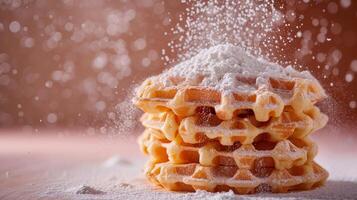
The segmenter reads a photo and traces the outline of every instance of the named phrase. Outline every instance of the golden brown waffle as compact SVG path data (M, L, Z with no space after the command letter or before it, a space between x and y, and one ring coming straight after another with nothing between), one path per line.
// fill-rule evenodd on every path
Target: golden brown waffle
M169 111L158 113L145 113L140 120L145 127L159 130L164 134L162 137L173 141L176 137L178 133L185 143L195 144L200 143L210 140L217 140L223 145L232 145L236 142L239 142L243 144L251 144L255 139L263 134L268 135L268 139L271 141L279 141L284 140L292 136L302 138L314 131L324 126L327 122L327 116L321 113L317 107L313 107L304 113L297 114L291 109L286 109L278 118L273 118L267 122L262 123L255 120L254 115L247 115L226 121L222 121L215 115L210 113L211 108L205 107L201 107L204 111L197 111L205 114L197 114L193 116L182 119L176 116L173 112Z
M172 112L171 111L167 111L167 112L154 113L150 114L148 113L144 113L140 120L144 127L149 128L150 128L162 131L164 134L162 139L166 138L172 141L176 138L179 125L181 120L180 121L176 115Z
M293 168L280 170L272 168L258 168L255 170L239 169L235 166L223 166L207 167L196 163L186 164L181 164L161 163L157 164L149 162L146 169L146 174L149 179L156 184L160 185L169 190L180 191L187 191L204 190L212 192L233 190L236 194L246 194L260 192L265 192L269 191L274 192L287 192L293 190L306 190L314 188L323 184L328 177L328 173L324 169L314 162L308 163L301 166L294 166Z
M285 106L292 106L296 112L301 112L313 106L313 104L326 97L324 90L317 81L308 79L296 78L288 79L275 78L271 77L266 85L263 87L256 88L256 78L236 77L237 81L242 82L241 86L255 88L253 92L246 93L242 92L222 92L218 91L213 88L204 87L200 86L200 78L197 76L197 83L187 85L183 78L175 77L170 79L174 86L166 87L160 81L160 77L156 76L148 79L138 88L136 97L133 102L145 112L154 113L171 110L177 115L181 117L193 116L197 107L205 106L214 108L217 115L221 120L230 120L241 112L247 110L253 110L257 121L268 121L270 117L279 117L283 111Z
M201 51L195 56L174 66L159 75L147 79L138 89L133 102L146 113L140 119L146 129L139 139L140 149L151 157L145 171L148 178L153 182L170 190L188 191L205 190L213 192L232 190L240 194L254 193L261 191L284 192L291 190L310 189L320 185L327 179L328 173L313 161L318 147L309 139L308 135L327 124L327 115L322 114L315 104L326 97L325 91L314 77L307 71L301 72L256 58L238 47L231 45L218 45Z
M305 140L297 139L280 141L275 143L266 141L260 141L249 144L242 145L237 143L231 146L224 146L216 142L209 142L197 145L187 144L177 140L171 142L167 140L163 140L156 137L155 130L148 129L147 128L139 139L140 146L143 152L151 156L151 161L156 162L165 162L169 161L176 164L193 163L199 163L205 166L216 166L220 165L227 166L236 166L241 169L252 169L259 163L260 166L267 167L272 167L278 169L287 169L296 166L303 165L304 163L312 161L317 152L317 145L307 138L303 139Z

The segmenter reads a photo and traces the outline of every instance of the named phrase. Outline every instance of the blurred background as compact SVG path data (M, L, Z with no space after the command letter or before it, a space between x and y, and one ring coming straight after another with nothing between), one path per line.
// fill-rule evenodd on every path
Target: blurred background
M67 129L82 128L93 133L97 128L104 132L109 128L123 133L136 126L137 111L131 106L130 100L133 88L148 76L156 74L177 62L180 51L171 51L170 42L177 40L177 34L173 34L177 23L184 21L187 16L182 14L191 4L180 0L42 0L0 0L0 129L21 129L37 131L42 129L55 128ZM320 81L331 97L321 105L324 111L328 113L334 126L343 126L354 125L357 114L357 88L355 76L357 72L357 2L350 0L325 1L321 0L279 0L273 5L284 15L284 23L280 24L280 31L272 34L285 38L289 36L289 43L277 43L263 46L262 50L267 52L276 51L269 59L285 63L292 63L305 69L309 69Z
M190 194L168 193L149 187L142 174L145 158L139 151L135 138L143 128L137 123L141 112L132 105L133 89L147 77L156 74L190 56L203 48L220 43L231 43L241 46L251 53L284 65L293 65L299 70L309 70L321 83L330 97L318 106L330 117L329 125L311 136L319 145L319 153L316 160L330 172L330 179L325 187L310 193L291 193L284 197L320 199L355 199L357 184L356 170L357 134L356 128L357 110L357 5L357 0L252 0L240 1L206 0L0 0L0 199L131 199L143 197L147 199L172 199L181 195L188 200ZM78 193L83 186L89 186L108 194L94 197ZM199 191L192 199L202 195Z

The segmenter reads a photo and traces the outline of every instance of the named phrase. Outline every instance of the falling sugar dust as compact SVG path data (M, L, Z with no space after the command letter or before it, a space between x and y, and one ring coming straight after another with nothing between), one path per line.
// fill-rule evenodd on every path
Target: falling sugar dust
M276 37L274 33L281 31L280 25L284 24L284 15L274 8L274 4L270 1L247 1L243 2L233 1L226 1L222 2L210 0L212 1L187 1L187 5L186 12L179 15L178 23L174 27L171 32L165 34L177 39L170 41L168 45L170 53L178 54L179 60L187 59L196 54L199 50L220 44L230 43L243 48L255 55L262 55L262 46L267 46L272 47L276 42L287 43L291 38ZM172 62L176 60L164 54L164 59L168 62ZM279 52L275 49L270 53Z
M235 46L239 46L242 50L259 57L267 57L276 57L280 49L273 45L277 43L287 44L293 39L289 37L280 37L276 34L283 31L279 26L284 26L284 15L275 8L273 2L267 1L247 1L243 3L234 1L226 1L223 3L216 1L184 1L183 5L187 6L185 13L178 14L178 24L173 24L171 31L164 34L169 38L176 38L168 43L168 48L162 50L162 58L169 68L176 63L189 59L202 50L213 46L225 44L231 44ZM124 121L118 117L116 124L120 127L127 127ZM218 50L224 50L223 54L233 49L218 48ZM189 65L193 63L181 63L184 73L185 64ZM238 54L243 52L234 51L229 54ZM269 50L269 52L263 52L264 48ZM218 66L214 73L219 72ZM213 59L209 62L215 62ZM125 100L122 104L126 104ZM135 120L135 117L130 118Z
M311 71L319 80L326 79L322 82L330 82L324 85L329 95L329 99L320 105L330 118L330 126L342 126L353 118L348 113L344 120L340 116L350 112L356 107L354 100L348 101L347 110L341 107L346 107L345 98L354 98L354 94L342 94L336 97L336 91L341 84L348 85L353 79L354 60L350 61L351 68L344 77L339 69L342 53L338 48L327 50L324 46L331 44L331 35L338 35L342 26L337 22L315 16L304 16L303 11L313 6L310 1L298 2L290 1L284 4L280 4L275 1L247 1L243 2L229 1L182 1L186 8L186 12L180 14L170 21L174 22L170 31L164 34L171 39L167 48L162 50L162 58L168 67L189 59L202 50L216 45L227 44L238 46L253 56L260 57L285 66L293 65L295 69ZM329 4L317 3L322 13L326 12L324 5L331 13L331 7L336 7L335 3ZM349 7L350 3L341 1L341 6L345 9ZM312 23L313 27L307 27L305 23ZM338 81L335 76L342 76ZM315 26L319 32L315 33ZM330 51L325 53L317 51ZM182 63L188 65L192 63Z

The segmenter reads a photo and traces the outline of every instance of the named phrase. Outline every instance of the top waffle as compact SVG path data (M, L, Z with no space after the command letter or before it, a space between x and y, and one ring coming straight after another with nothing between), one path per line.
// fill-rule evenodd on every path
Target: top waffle
M221 45L203 51L198 54L189 60L179 64L159 75L149 78L138 88L136 97L134 101L137 106L146 112L159 112L170 109L177 115L184 117L193 115L197 107L202 106L213 107L219 118L223 120L229 120L242 111L247 110L253 110L255 116L258 121L267 121L271 117L277 117L281 115L284 107L288 105L294 108L295 112L301 112L311 107L312 105L326 97L324 90L315 78L308 72L298 72L290 67L284 68L278 65L270 63L260 59L256 59L239 48L231 45Z

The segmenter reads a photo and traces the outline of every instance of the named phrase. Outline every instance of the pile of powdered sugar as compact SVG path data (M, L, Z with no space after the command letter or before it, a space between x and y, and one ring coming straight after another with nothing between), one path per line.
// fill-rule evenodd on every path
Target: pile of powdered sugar
M280 65L266 61L262 58L256 57L248 53L243 49L237 46L230 44L221 44L205 49L201 50L198 54L187 60L182 62L167 70L160 75L161 82L166 86L172 86L176 83L171 79L174 77L184 79L184 84L196 86L202 86L216 89L222 92L240 91L243 92L254 90L261 85L267 85L268 77L273 77L286 79L290 79L296 77L304 78L316 81L316 79L307 71L300 72L296 70L291 66L283 67ZM255 83L251 84L246 82L242 82L237 79L237 76L255 79Z
M178 18L178 22L167 34L170 40L168 44L169 48L167 52L174 52L174 55L178 57L178 61L181 61L190 58L202 49L221 44L229 43L241 46L254 55L266 55L270 58L275 56L271 54L278 54L282 49L277 47L276 43L285 44L289 43L291 37L277 37L282 27L287 24L283 13L274 7L274 1L258 1L254 0L236 1L231 0L227 1L207 0L183 0L183 5L187 6L185 12L181 13ZM172 56L168 53L164 52L164 58L167 63L172 63L177 61L175 57ZM290 27L289 32L294 32L294 28ZM269 49L268 52L262 49Z

